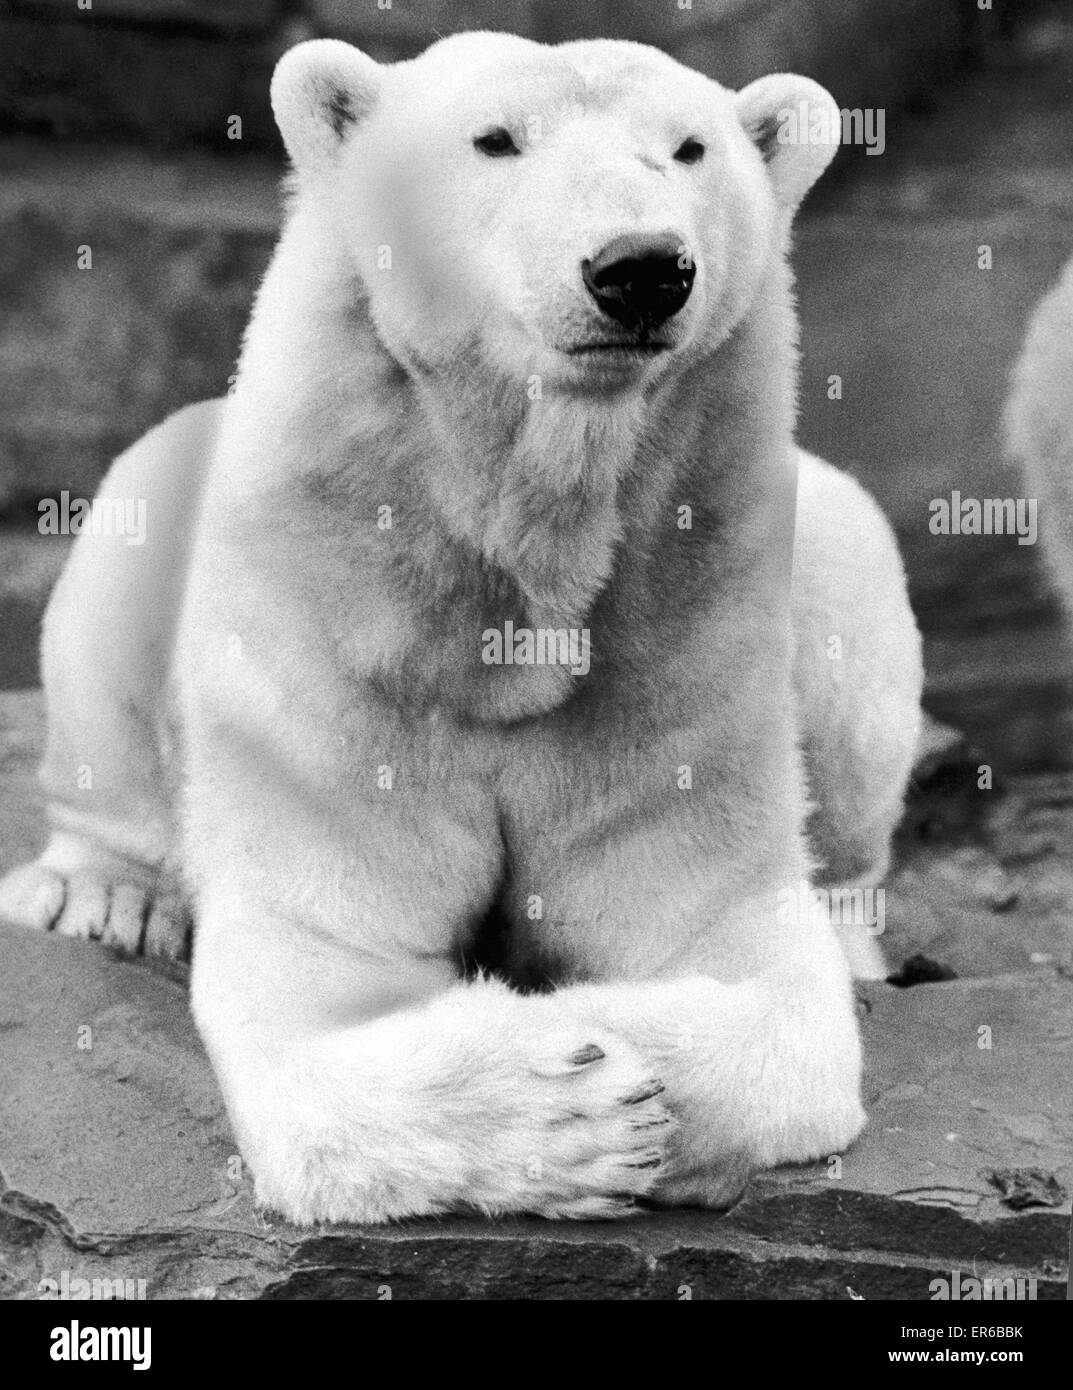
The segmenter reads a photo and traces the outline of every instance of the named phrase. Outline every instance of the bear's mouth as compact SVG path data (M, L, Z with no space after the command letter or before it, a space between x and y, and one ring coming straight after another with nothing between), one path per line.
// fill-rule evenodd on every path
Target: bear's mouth
M593 356L608 355L612 356L645 357L656 356L668 350L672 345L664 340L603 340L579 344L567 349L568 355L579 356Z

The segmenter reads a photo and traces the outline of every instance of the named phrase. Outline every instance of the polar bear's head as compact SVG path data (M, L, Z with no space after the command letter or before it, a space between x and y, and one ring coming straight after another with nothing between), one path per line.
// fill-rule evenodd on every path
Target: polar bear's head
M371 316L383 343L409 370L456 373L461 365L522 381L533 377L571 392L632 388L719 345L743 316L773 255L781 255L790 216L834 153L839 125L833 100L805 77L765 77L737 95L654 49L627 42L580 42L551 47L506 35L464 34L437 43L415 60L384 66L341 41L319 40L299 45L282 57L273 82L273 108L294 166L299 202L311 207L366 289ZM827 133L820 139L786 138L805 131Z

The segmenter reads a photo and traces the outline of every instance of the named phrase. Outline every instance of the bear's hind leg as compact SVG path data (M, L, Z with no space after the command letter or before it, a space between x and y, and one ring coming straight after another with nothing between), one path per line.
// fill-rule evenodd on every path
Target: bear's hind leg
M11 925L98 941L130 955L139 953L178 960L189 956L191 924L187 907L177 886L164 871L142 862L111 854L102 844L78 834L54 833L41 857L12 871L0 881L0 920Z
M49 739L39 778L45 788L50 836L40 857L12 871L0 883L0 919L12 925L101 942L126 952L181 958L188 953L188 922L177 887L167 867L172 840L164 770L151 729L151 708L111 679L106 663L84 648L103 636L86 627L84 607L70 604L71 593L60 588L46 618L44 661Z
M80 533L47 608L42 639L42 664L48 720L47 750L41 771L52 835L41 857L12 871L0 883L0 919L13 925L102 941L123 950L177 958L188 953L189 923L171 867L174 842L170 796L174 773L164 746L163 714L171 645L200 478L213 447L220 405L211 401L179 411L116 460L94 502L100 514L123 519L124 526L88 527Z

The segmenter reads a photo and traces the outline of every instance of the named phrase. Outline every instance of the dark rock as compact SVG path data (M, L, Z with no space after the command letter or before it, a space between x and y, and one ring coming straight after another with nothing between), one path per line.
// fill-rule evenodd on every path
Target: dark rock
M996 1171L991 1174L989 1180L1002 1194L1002 1202L1013 1210L1021 1210L1035 1206L1052 1207L1061 1205L1068 1195L1061 1183L1053 1175L1036 1168L1021 1168Z
M957 978L956 973L948 967L930 959L922 954L917 953L907 958L899 970L887 977L887 983L900 988L906 988L920 984L938 982Z

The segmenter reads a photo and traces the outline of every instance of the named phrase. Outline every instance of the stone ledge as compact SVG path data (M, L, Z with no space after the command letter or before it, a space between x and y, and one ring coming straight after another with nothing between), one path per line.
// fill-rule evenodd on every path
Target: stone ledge
M1070 1205L1012 1211L987 1177L996 1167L1041 1167L1069 1189L1073 1121L1058 1112L1071 1062L1068 1020L1073 984L1055 977L934 986L907 992L871 986L864 1026L869 1058L870 1126L834 1180L825 1164L764 1174L729 1215L678 1211L616 1225L567 1226L539 1221L406 1223L391 1229L330 1227L305 1232L254 1211L248 1181L228 1174L235 1150L218 1093L189 1016L182 983L80 943L0 930L0 1026L6 1038L0 1076L3 1117L0 1146L0 1296L33 1297L40 1278L145 1278L149 1297L375 1297L385 1283L397 1298L675 1298L684 1283L696 1298L843 1298L927 1298L929 1280L960 1270L981 1277L1036 1277L1040 1298L1063 1298ZM984 1015L1011 1035L974 1068L976 1020Z
M255 1212L248 1180L231 1171L236 1149L217 1089L188 1011L183 980L77 942L0 929L0 1175L0 1297L30 1298L45 1277L145 1279L151 1298L377 1298L386 1284L395 1298L679 1298L759 1298L926 1299L935 1277L1036 1277L1039 1298L1064 1298L1073 1166L1073 1119L1067 1101L1073 1065L1073 974L1066 964L1073 914L1066 914L1064 942L1049 921L1038 938L1052 943L1051 963L991 977L974 938L987 914L980 901L952 920L948 945L976 975L906 990L876 983L860 990L869 1124L862 1140L841 1159L759 1175L730 1214L672 1211L613 1226L458 1220L364 1229L331 1226L306 1232ZM41 744L40 696L26 692L0 698L0 872L39 848L43 832L33 769ZM988 823L1005 824L1027 873L1033 861L1073 868L1073 782L1029 778L996 801ZM934 947L930 937L913 938L911 911L901 921L898 951ZM1037 1204L1020 1207L1007 1171L1019 1171ZM1015 929L1032 934L1031 913ZM1029 807L1050 807L1042 821Z

